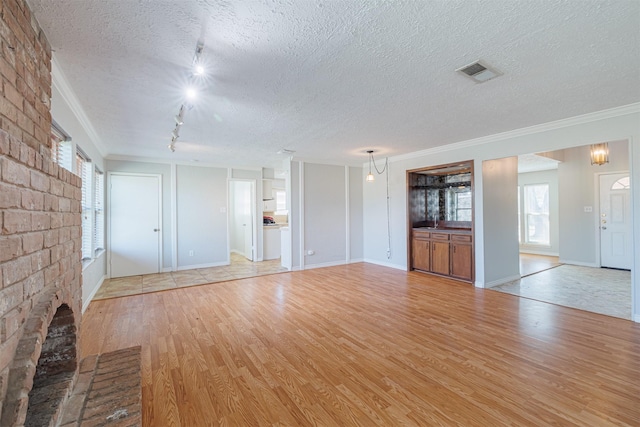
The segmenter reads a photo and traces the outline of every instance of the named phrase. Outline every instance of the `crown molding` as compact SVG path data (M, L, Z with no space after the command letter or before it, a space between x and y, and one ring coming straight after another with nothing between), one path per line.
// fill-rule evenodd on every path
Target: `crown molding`
M109 155L105 157L105 161L120 161L166 165L173 165L216 168L251 171L262 171L262 167L257 167L230 165L211 162L186 160L182 159L176 160L157 157L136 156L126 155L116 155Z
M82 106L63 73L55 57L55 54L52 54L51 65L51 70L52 84L61 95L63 99L67 104L88 136L103 158L107 156L107 151L102 141L85 112Z
M491 135L439 146L427 149L395 156L389 158L390 161L401 161L423 156L463 149L500 141L568 127L631 114L640 113L640 102L622 106L550 122Z

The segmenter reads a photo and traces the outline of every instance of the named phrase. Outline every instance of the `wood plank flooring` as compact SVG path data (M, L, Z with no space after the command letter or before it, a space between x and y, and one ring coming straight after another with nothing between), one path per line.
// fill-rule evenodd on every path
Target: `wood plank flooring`
M80 337L83 356L142 345L143 425L148 426L419 426L438 425L451 426L552 425L573 426L640 425L640 324L482 289L446 279L362 263L261 277L93 302L83 317Z

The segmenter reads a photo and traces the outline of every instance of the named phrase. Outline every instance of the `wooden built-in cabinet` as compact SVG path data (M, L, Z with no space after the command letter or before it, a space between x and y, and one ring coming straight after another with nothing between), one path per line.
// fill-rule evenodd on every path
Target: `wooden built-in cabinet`
M474 279L473 220L473 160L449 164L434 166L407 171L408 256L408 269L442 275L471 283Z
M473 272L473 262L472 239L470 232L441 230L421 229L413 229L412 244L412 269L448 276L467 281L471 281Z

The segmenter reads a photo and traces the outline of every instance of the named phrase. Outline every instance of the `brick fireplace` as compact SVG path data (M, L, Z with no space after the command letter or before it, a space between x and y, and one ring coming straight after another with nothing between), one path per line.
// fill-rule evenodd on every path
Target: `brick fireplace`
M24 0L3 0L0 4L0 72L2 96L0 100L0 416L1 426L54 425L62 404L68 399L79 368L76 336L81 320L81 179L52 162L49 155L51 78L51 48Z

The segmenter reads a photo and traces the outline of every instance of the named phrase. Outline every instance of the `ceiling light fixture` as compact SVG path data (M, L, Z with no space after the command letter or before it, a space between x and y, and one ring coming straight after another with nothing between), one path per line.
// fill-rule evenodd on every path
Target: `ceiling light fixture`
M609 152L608 143L600 143L598 144L594 144L590 146L590 151L591 165L601 165L609 163Z
M373 156L374 151L372 150L367 150L366 152L369 156L369 172L366 177L365 181L367 182L371 182L375 181L375 176L373 175L371 167L373 163L373 167L377 173L377 174L381 175L380 174L384 173L388 166L388 158L385 159L385 164L381 171L379 170L376 165Z
M178 114L174 117L175 127L171 134L171 142L167 147L173 152L175 152L175 145L179 137L179 132L181 127L184 123L184 117L189 109L193 108L193 104L191 102L197 97L198 93L195 86L195 77L204 75L205 69L201 61L201 57L204 47L204 42L200 39L197 43L192 63L192 72L190 78L189 85L186 90L186 96L187 100L181 104Z

